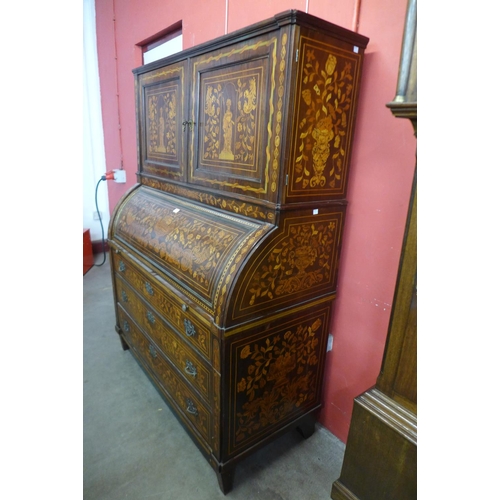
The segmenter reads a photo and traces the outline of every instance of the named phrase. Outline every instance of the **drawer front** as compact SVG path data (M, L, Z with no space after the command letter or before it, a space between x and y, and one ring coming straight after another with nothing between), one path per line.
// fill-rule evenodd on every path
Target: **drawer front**
M118 313L121 330L130 346L153 375L168 400L172 402L181 420L197 431L207 443L210 443L211 414L194 391L185 384L177 374L175 369L164 359L160 349L155 343L150 341L140 330L134 322L121 307L118 307Z
M172 364L183 374L186 379L207 401L211 400L212 377L211 371L194 351L180 339L178 335L164 323L158 312L138 297L134 290L121 279L116 279L116 288L120 304L141 328L155 343Z
M209 360L211 359L211 349L210 334L209 330L198 317L193 314L191 308L187 302L183 302L177 297L170 295L159 283L154 276L140 271L137 266L132 263L131 260L126 258L122 252L118 254L113 254L113 263L115 274L126 279L131 286L155 308L159 311L161 311L164 318L182 337L194 346ZM122 300L118 296L116 300Z

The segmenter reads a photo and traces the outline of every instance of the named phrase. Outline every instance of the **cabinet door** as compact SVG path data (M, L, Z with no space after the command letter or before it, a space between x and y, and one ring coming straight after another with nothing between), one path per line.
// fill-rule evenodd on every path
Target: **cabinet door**
M287 36L274 32L251 40L239 43L201 55L191 60L190 71L192 82L192 119L194 126L189 141L189 164L188 181L195 184L272 201L276 198L282 121L286 48Z
M186 131L183 125L187 112L187 96L184 88L186 76L187 61L182 61L139 75L136 80L137 110L137 122L139 142L139 166L141 174L156 176L185 182Z

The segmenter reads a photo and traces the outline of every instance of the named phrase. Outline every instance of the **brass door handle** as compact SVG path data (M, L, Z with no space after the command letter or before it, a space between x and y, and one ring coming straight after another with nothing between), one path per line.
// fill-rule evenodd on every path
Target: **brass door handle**
M186 126L189 126L189 129L192 130L192 126L196 123L189 120L187 121L183 121L182 123L183 127L183 131L187 130L186 129Z

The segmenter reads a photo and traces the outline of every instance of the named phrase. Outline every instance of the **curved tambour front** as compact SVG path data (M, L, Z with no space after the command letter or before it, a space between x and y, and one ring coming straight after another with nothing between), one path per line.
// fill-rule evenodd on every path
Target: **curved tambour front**
M213 317L215 324L220 324L220 315L232 281L246 257L263 237L275 227L271 224L239 217L141 186L130 193L122 202L113 218L110 239L136 252L140 250L141 257L147 264L173 287L177 289Z

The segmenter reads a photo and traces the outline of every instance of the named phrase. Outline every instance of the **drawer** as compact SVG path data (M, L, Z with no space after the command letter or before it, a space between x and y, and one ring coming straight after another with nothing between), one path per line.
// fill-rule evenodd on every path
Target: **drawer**
M122 308L118 306L118 314L120 326L129 345L156 381L160 389L173 405L182 421L197 431L205 441L204 448L210 443L211 415L209 410L192 389L182 381L173 367L166 361L157 345L149 340Z
M140 270L138 266L125 256L124 251L118 254L112 253L114 271L116 275L124 278L145 300L162 313L163 318L177 331L181 334L203 354L210 360L211 356L211 349L210 334L208 326L209 318L201 318L194 314L190 305L164 286L151 274L144 270Z
M126 282L118 278L116 282L116 287L119 303L123 307L139 326L156 344L168 359L183 375L186 379L208 402L212 399L212 371L206 364L199 355L179 338L179 334L172 330L162 319L159 313L140 298Z

